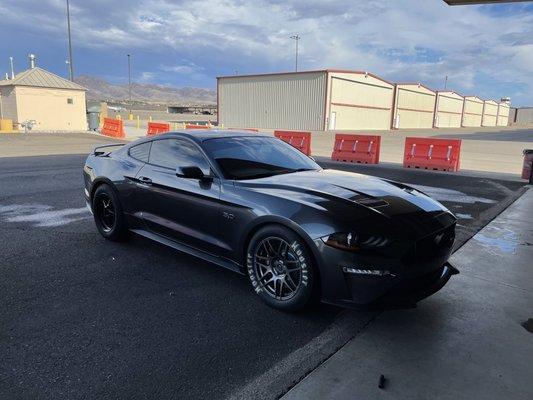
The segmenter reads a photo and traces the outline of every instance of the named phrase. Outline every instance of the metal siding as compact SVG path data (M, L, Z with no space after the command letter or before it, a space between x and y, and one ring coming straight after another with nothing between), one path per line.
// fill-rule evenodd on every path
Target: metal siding
M395 118L398 129L413 129L432 128L434 117L435 93L421 86L415 85L407 85L397 84L397 96L395 106Z
M463 108L464 98L461 96L451 92L446 92L440 93L439 91L438 95L435 126L439 128L448 128L461 127L461 121Z
M229 127L275 129L312 130L323 130L326 82L326 72L270 75L239 77L225 77L219 78L218 90L219 108L219 123Z
M481 99L473 97L465 97L465 101L463 117L463 127L480 127L482 122L483 102Z
M492 100L488 100L490 101L485 101L485 105L483 111L482 126L487 127L489 127L496 126L497 122L498 108L498 103Z
M526 125L531 124L533 123L533 107L526 107L524 108L517 108L515 112L516 112L516 124Z
M329 114L336 112L336 130L385 130L390 128L391 110L393 95L393 85L376 78L370 75L351 73L330 73L330 83Z
M499 106L498 111L497 126L506 126L509 124L509 120L510 106L504 103L500 103Z

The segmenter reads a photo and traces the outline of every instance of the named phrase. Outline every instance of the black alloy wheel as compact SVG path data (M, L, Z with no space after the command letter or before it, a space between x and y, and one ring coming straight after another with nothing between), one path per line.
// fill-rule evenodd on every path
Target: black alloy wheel
M94 215L94 219L98 230L104 238L114 241L121 241L126 238L128 230L120 202L114 190L107 184L103 184L98 186L93 195L92 202L92 210Z

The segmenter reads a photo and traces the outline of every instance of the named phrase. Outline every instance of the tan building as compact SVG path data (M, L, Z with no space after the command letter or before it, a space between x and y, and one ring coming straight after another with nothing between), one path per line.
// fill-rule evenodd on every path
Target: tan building
M12 79L0 81L0 105L2 118L12 119L15 124L20 124L29 120L35 120L34 130L47 131L66 131L87 130L85 88L81 86L38 67L34 67L18 74Z
M394 115L392 125L393 129L420 129L433 127L435 104L436 96L436 92L419 83L399 83L395 85L394 108Z
M463 113L464 97L452 91L438 91L437 94L435 118L435 128L457 128L461 127Z
M502 102L500 104L499 102L498 113L497 122L497 126L508 126L509 122L510 106L508 103Z
M360 71L328 70L241 76L217 77L218 115L219 123L227 127L301 130L385 130L390 128L394 85L372 74Z
M483 100L476 96L465 96L464 106L463 113L463 118L462 127L481 127L483 114L484 102Z
M486 100L484 103L482 123L482 127L491 127L496 126L497 122L498 114L498 103L493 100Z

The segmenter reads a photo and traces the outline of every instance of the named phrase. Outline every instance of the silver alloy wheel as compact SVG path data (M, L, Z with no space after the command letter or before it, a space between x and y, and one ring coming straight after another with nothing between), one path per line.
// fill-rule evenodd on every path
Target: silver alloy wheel
M302 275L302 271L301 264L297 255L288 242L278 237L267 237L260 242L256 248L253 260L254 271L260 288L264 288L269 295L278 300L287 300L291 298L296 294L301 283Z

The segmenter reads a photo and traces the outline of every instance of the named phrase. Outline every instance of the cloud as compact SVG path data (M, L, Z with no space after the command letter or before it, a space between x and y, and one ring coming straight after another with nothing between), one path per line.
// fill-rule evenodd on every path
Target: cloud
M449 7L441 0L375 0L347 2L327 0L247 1L241 0L169 1L114 0L112 8L106 0L72 3L72 16L75 48L79 58L87 53L99 60L119 60L107 63L87 62L96 72L82 71L86 73L123 76L123 70L117 66L125 53L133 53L137 70L154 73L151 79L156 82L170 82L214 87L216 75L268 72L291 70L294 64L294 42L288 36L299 32L299 64L302 69L343 68L371 71L391 81L418 81L437 89L441 88L447 75L450 88L460 92L475 93L482 97L511 96L515 104L533 104L533 6L519 3L503 6L479 6ZM52 48L65 45L65 17L64 2L59 0L43 0L37 3L26 0L3 0L0 9L3 24L0 28L0 37L32 34L45 38ZM17 43L20 48L28 47L30 43ZM38 54L47 50L35 49Z

